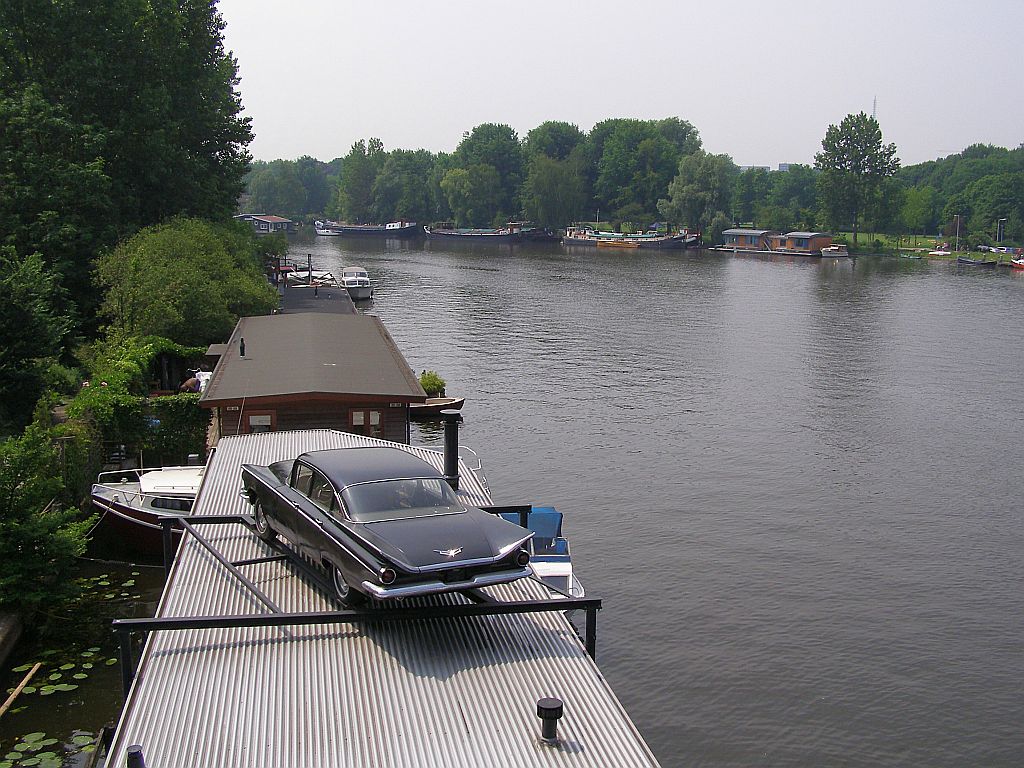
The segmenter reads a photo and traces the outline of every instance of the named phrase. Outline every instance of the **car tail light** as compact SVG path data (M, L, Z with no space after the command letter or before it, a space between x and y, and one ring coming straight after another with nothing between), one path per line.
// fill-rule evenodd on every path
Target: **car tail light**
M389 585L395 582L397 575L396 571L390 568L382 568L379 572L380 581L385 585Z
M520 550L515 557L515 561L517 565L522 566L526 566L530 561L530 557L529 553L525 550Z

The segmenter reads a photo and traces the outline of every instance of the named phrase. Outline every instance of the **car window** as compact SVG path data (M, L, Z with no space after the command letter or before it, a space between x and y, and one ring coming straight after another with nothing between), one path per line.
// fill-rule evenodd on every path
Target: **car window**
M303 464L299 464L296 469L294 488L307 496L309 495L313 471L311 468Z
M311 501L325 511L329 511L334 500L334 491L333 487L327 479L321 473L314 471L312 474L309 493L307 494Z
M357 522L366 522L462 512L464 508L446 482L439 478L407 479L362 483L350 486L342 492L342 498L350 517Z

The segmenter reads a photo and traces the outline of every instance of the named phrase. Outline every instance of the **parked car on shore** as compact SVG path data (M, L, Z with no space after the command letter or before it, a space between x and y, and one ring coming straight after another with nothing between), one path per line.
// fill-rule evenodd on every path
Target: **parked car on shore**
M339 600L350 606L363 602L367 596L385 600L464 590L513 581L531 574L526 546L533 533L492 513L464 504L436 468L398 447L359 447L309 452L268 466L242 465L243 493L252 505L257 534L267 541L282 533L301 553L327 568Z

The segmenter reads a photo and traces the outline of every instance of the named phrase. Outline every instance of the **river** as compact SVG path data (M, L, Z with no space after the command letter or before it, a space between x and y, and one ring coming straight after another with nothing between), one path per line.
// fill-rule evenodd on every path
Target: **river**
M293 255L327 269L354 263L367 267L377 287L373 306L415 370L435 369L448 381L447 394L467 396L461 440L481 454L496 501L551 503L564 512L577 570L591 595L603 598L597 657L604 674L664 765L746 766L1019 765L1024 749L1024 541L1019 464L1024 421L1016 399L1024 372L1024 274L902 259L776 260L711 253L609 252L561 248L359 241L321 238L294 244ZM437 430L414 432L414 442L437 442Z
M377 287L373 305L414 370L435 369L447 380L448 394L467 397L460 440L481 454L496 502L553 504L565 513L577 573L604 606L598 621L598 664L663 766L1018 766L1024 753L1024 529L1020 504L1024 478L1017 470L1024 420L1016 398L1024 369L1024 274L899 259L775 260L710 253L610 252L564 248L310 238L303 234L292 243L292 256L317 268L365 265ZM28 710L6 718L0 733L3 750L29 731L85 741L115 712L121 695L115 675L91 664L81 689L45 710L30 696ZM120 593L131 616L151 609L160 587L147 571L94 565L94 583L141 583ZM113 653L107 639L77 653L69 664ZM439 429L414 426L414 443L439 443Z

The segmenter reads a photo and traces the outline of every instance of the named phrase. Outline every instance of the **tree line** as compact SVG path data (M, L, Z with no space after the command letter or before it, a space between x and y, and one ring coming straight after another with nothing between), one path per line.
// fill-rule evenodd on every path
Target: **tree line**
M568 122L547 121L520 138L509 125L486 123L466 132L453 153L386 148L379 139L358 140L344 156L325 163L311 157L253 163L242 204L245 211L275 213L303 221L326 217L354 223L379 223L401 219L425 222L452 220L463 226L489 226L520 218L558 229L579 220L643 226L660 219L703 230L709 243L727 226L742 225L781 230L869 231L894 235L947 233L958 215L964 237L981 243L995 236L995 222L1005 217L1007 240L1024 241L1024 200L1019 191L1024 152L977 144L949 157L901 169L894 145L884 143L877 120L861 112L828 127L814 165L790 164L783 170L738 167L729 155L705 152L697 128L677 116L660 120L606 119L587 132Z
M287 247L283 242L256 239L248 225L231 222L251 159L247 149L253 135L237 90L237 64L223 47L223 20L210 0L16 0L0 3L0 289L0 479L0 610L18 610L29 621L39 606L73 590L73 559L84 550L90 512L80 505L103 457L100 448L106 441L126 442L178 460L204 442L206 413L197 407L198 394L149 399L154 360L162 354L189 361L229 334L239 314L270 312L277 300L262 274L262 254Z

